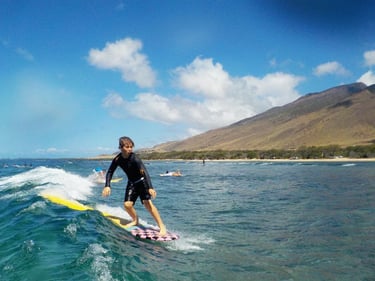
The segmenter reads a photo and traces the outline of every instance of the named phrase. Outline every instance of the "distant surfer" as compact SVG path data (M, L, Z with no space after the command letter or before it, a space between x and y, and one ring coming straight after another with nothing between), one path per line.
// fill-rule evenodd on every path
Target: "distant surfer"
M93 171L95 175L97 180L100 181L104 180L102 181L104 181L105 177L105 173L106 171L99 167L96 167Z
M113 160L106 174L105 186L102 192L102 196L106 197L110 195L111 193L110 183L113 175L119 165L126 174L128 178L128 181L125 193L124 202L124 208L133 220L124 227L129 227L138 225L139 221L134 205L139 196L142 201L142 203L152 216L158 225L160 230L158 235L163 236L167 235L166 228L155 205L152 203L151 199L156 197L156 192L151 183L150 177L141 159L137 155L133 153L134 142L128 137L121 137L119 140L119 148L121 152Z

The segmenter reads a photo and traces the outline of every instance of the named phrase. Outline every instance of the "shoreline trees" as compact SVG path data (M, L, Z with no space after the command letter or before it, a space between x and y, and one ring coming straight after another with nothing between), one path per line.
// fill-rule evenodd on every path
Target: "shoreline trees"
M337 145L332 145L320 147L313 146L311 147L303 147L293 150L272 149L268 150L217 150L195 151L172 151L170 152L142 151L136 152L141 155L142 159L149 160L174 159L193 160L201 160L205 159L209 160L232 159L321 159L344 158L375 158L375 144L371 145L363 146L357 146L341 147Z

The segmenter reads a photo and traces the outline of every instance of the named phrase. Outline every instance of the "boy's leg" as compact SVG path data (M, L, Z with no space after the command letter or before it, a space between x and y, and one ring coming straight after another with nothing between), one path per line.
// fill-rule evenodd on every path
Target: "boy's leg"
M125 201L124 203L124 207L127 212L132 219L132 222L131 222L124 226L126 227L130 227L133 226L138 225L138 217L134 207L134 202L132 201Z
M161 236L165 236L166 234L166 228L163 222L157 209L151 200L143 200L143 203L146 208L150 213L151 214L158 225L160 229L159 235Z

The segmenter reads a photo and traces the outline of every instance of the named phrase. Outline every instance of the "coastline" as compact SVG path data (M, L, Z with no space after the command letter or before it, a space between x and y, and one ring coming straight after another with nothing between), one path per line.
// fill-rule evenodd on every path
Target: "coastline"
M251 159L244 158L234 159L205 159L205 162L296 162L294 163L303 162L375 162L375 158L351 158L342 157L338 158L332 158L310 159L255 159L257 158ZM202 162L202 159L148 159L144 158L143 161L183 161L198 162ZM105 156L101 156L86 158L88 160L112 160L114 156L113 155L109 156Z
M294 163L303 162L375 162L375 158L337 158L332 159L230 159L206 160L206 162L209 161L233 161L233 162L237 161L260 162L296 162ZM203 161L201 160L196 160L199 161Z
M375 158L341 158L339 159L211 159L207 159L204 161L209 162L292 162L296 163L301 162L338 162L342 163L349 162L375 162ZM165 159L161 160L144 160L147 161L189 161L202 162L202 160L194 160L174 159Z

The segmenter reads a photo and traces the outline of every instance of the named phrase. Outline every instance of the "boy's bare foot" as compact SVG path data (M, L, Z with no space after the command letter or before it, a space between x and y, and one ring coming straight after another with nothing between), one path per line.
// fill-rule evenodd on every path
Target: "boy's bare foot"
M138 221L133 221L125 225L125 228L127 228L138 225Z
M161 237L165 236L167 233L165 225L163 225L160 227L159 236Z

